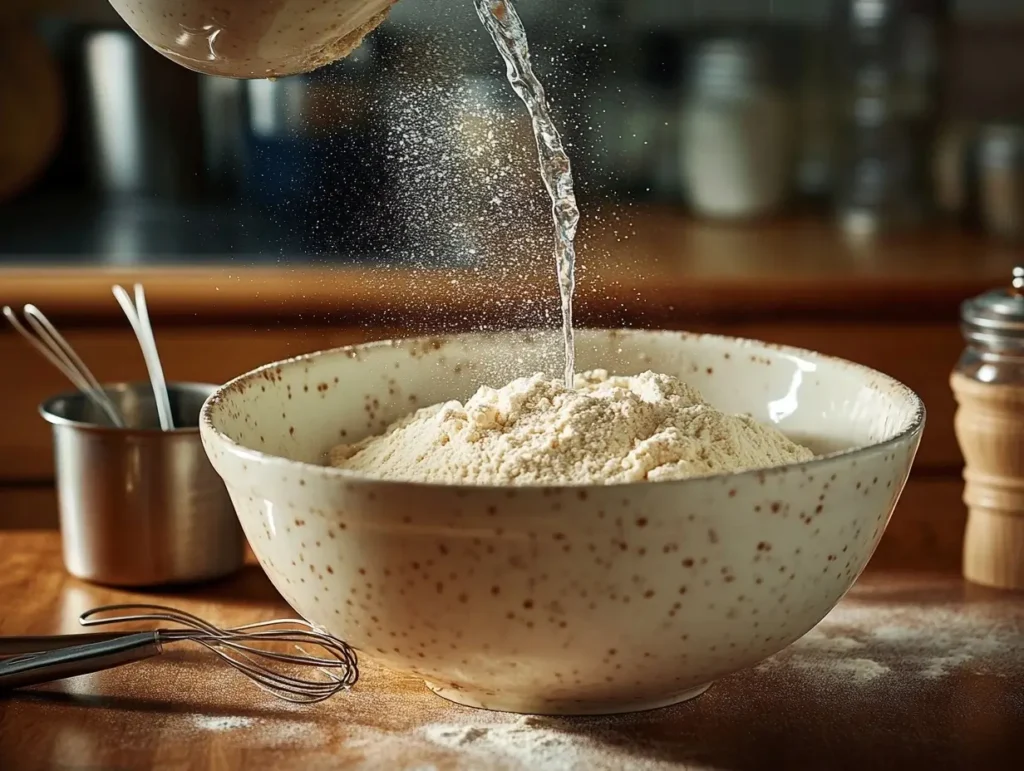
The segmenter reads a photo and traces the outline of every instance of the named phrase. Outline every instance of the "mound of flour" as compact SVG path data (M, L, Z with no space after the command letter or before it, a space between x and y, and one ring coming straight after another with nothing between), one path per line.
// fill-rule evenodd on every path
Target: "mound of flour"
M674 377L649 372L630 377L610 376L606 371L597 370L577 375L574 389L538 375L513 381L500 389L481 387L465 404L453 401L421 409L390 426L384 434L331 449L329 464L379 478L437 483L511 485L542 484L590 484L667 480L778 465L812 458L812 452L748 416L724 414L707 404L697 390Z

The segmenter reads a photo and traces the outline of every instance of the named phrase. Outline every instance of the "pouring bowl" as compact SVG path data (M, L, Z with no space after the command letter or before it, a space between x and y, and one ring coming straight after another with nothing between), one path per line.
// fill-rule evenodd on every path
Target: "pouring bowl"
M238 78L272 78L308 72L344 57L362 41L363 37L381 23L396 0L223 0L215 3L208 0L110 0L112 6L139 37L160 53L185 67L206 74Z

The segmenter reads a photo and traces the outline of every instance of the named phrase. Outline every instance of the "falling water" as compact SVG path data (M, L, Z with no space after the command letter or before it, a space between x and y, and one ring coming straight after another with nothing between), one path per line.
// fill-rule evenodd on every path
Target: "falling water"
M575 281L575 257L574 240L579 218L579 213L574 192L570 161L563 147L561 138L551 119L543 86L533 74L525 29L510 0L474 0L477 14L489 32L506 64L507 78L514 91L525 104L531 118L539 156L541 177L552 201L552 210L555 228L555 257L562 311L565 354L565 378L567 387L572 387L575 365L572 303Z

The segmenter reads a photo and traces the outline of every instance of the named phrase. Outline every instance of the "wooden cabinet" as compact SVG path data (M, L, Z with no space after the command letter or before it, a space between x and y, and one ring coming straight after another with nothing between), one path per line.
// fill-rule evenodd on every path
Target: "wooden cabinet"
M921 395L929 409L929 422L918 461L919 468L950 471L961 462L952 429L953 402L946 379L960 349L959 335L953 325L818 325L763 322L738 325L692 325L699 329L798 346L861 362L902 380ZM261 364L315 350L412 333L396 328L305 328L289 331L258 331L246 325L226 325L162 326L157 338L168 379L219 384ZM38 414L38 404L47 397L71 388L61 375L13 333L0 333L0 358L8 375L0 378L0 402L3 406L5 429L0 435L0 483L49 481L53 474L49 428ZM145 371L136 341L128 329L85 329L69 330L67 337L102 382L145 379ZM693 328L680 322L678 328Z
M622 242L597 235L582 243L577 318L582 326L663 327L743 336L811 349L859 362L898 378L924 397L929 418L914 475L876 558L890 565L909 563L951 567L957 564L965 511L959 501L961 460L953 432L954 403L947 379L963 347L956 319L961 300L1008 280L1015 254L959 234L936 232L858 247L843 243L827 225L794 223L736 230L696 225L663 213L650 212L638 237ZM111 284L144 281L166 372L169 379L221 383L262 363L315 350L380 338L456 331L484 326L525 326L536 322L536 307L550 303L548 318L557 318L557 298L548 260L527 264L511 283L507 266L498 260L475 271L403 271L353 267L329 269L157 269L113 272L94 269L0 269L0 302L37 304L52 317L102 381L145 378L140 352L110 293ZM69 388L63 378L7 328L0 331L0 528L55 522L50 430L37 413L41 400Z
M298 331L258 331L248 326L177 326L169 325L158 330L157 339L166 377L171 380L220 384L261 364L315 350L360 342L394 334L396 329L331 329L315 328ZM50 430L38 413L38 406L45 398L72 388L59 372L14 334L0 334L0 361L4 362L4 368L18 376L0 378L0 404L4 405L5 430L0 435L0 482L48 482L53 476ZM89 328L68 331L67 338L102 383L146 379L146 373L137 342L126 322L125 329Z

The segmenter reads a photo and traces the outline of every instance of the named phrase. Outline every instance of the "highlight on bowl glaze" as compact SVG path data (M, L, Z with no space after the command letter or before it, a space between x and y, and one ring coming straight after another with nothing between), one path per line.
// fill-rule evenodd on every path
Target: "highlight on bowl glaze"
M719 409L750 413L825 455L808 462L763 470L677 481L605 486L543 487L448 486L374 480L322 465L331 446L375 433L413 409L448 399L469 397L482 382L496 386L539 370L556 377L562 364L558 334L515 332L414 339L341 348L267 365L227 384L206 402L201 420L202 437L212 463L224 479L253 550L274 585L295 610L389 668L421 677L438 694L465 705L524 713L591 714L641 710L698 696L714 680L757 663L803 636L829 612L855 581L878 544L909 473L924 427L924 405L905 385L868 368L808 351L731 338L670 332L581 330L577 342L578 367L629 375L649 369L685 378Z

